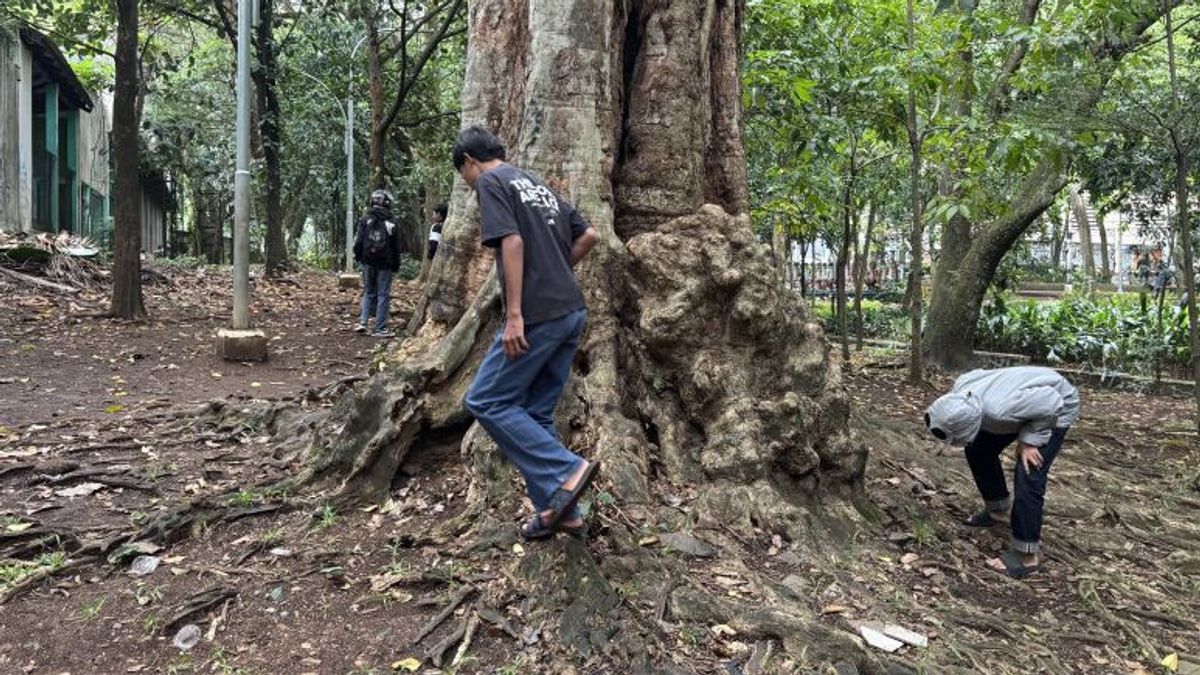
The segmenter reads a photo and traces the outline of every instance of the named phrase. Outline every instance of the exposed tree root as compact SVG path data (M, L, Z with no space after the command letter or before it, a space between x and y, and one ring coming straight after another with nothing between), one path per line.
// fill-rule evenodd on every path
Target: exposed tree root
M754 606L717 597L708 592L685 585L678 588L671 594L670 610L673 617L709 625L720 623L730 626L741 636L764 639L778 639L793 654L806 653L819 660L834 662L845 661L852 664L862 673L883 673L884 669L880 662L846 632L833 629L803 616L792 614L780 608L767 606Z
M162 627L162 634L168 634L181 625L222 605L239 594L236 589L223 586L218 586L193 595L185 601Z
M451 633L432 647L427 654L427 658L437 667L441 667L446 653L464 638L467 629L468 621L465 619L456 623L454 628Z
M442 623L471 595L475 593L477 589L473 586L468 585L460 588L451 598L444 608L425 625L414 639L414 643L419 643L436 629Z
M455 668L461 664L474 638L475 633L480 623L480 618L477 612L471 612L467 620L462 640L450 665ZM439 662L434 664L440 666Z

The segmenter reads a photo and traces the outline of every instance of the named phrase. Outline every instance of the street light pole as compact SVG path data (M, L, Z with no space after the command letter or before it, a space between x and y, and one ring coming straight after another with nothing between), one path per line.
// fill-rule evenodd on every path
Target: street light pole
M234 244L232 329L218 330L217 340L219 353L227 360L246 361L261 361L267 358L267 342L264 332L250 328L249 297L249 131L249 37L256 0L238 0L238 18L236 86L236 161L234 179Z
M345 151L347 164L346 173L347 179L345 229L345 273L353 273L353 260L352 251L354 235L353 229L354 215L354 152L353 125L354 115L353 92L354 83L353 74L353 64L356 53L368 36L364 34L354 46L350 55L346 106Z
M236 73L236 162L234 184L233 318L232 327L236 330L249 329L248 286L249 264L249 178L249 35L253 0L238 0L237 68Z

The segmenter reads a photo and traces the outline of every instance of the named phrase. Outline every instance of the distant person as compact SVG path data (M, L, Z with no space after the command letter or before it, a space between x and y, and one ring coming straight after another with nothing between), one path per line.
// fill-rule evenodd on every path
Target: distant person
M465 405L525 479L527 493L537 511L520 532L528 540L546 539L561 529L571 534L582 534L585 527L576 503L595 477L598 461L587 461L564 447L554 426L554 410L570 376L573 360L584 330L587 309L572 269L599 239L595 231L575 209L533 175L505 162L506 149L496 136L482 127L474 126L461 131L452 153L455 169L478 196L481 242L496 251L496 268L501 288L504 323L483 359L465 398Z
M428 240L427 259L433 260L443 235L443 228L448 212L448 208L446 204L442 203L435 208L433 222L429 231Z
M1080 398L1074 386L1054 370L1042 367L1022 366L990 370L973 370L959 377L950 392L937 399L925 412L924 421L929 432L940 441L965 448L965 455L976 485L984 501L985 508L966 520L967 525L979 528L1008 523L1011 531L1011 549L1000 556L1010 577L1021 578L1037 570L1040 564L1040 539L1044 510L1044 499L1049 469L1061 449L1066 433L1079 417ZM1014 474L1014 496L1010 496L1000 458L1003 450L1017 440L1017 459Z
M1135 248L1135 260L1134 265L1136 272L1136 277L1141 284L1146 288L1150 288L1150 257L1148 252L1144 251L1140 248Z
M386 190L375 190L370 197L370 207L367 213L358 223L354 252L355 260L362 264L363 290L359 320L354 331L361 334L368 332L368 321L374 311L375 323L371 335L378 338L394 337L388 326L391 284L394 274L398 269L403 246L399 228L391 211L392 197Z

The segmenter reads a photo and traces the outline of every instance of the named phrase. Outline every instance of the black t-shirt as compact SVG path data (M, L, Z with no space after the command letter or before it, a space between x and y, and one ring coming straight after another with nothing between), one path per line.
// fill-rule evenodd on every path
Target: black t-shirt
M518 233L523 240L524 266L521 313L527 325L558 318L585 306L584 300L575 279L570 262L571 244L587 230L588 224L577 211L531 174L506 163L481 174L476 186L480 210L480 227L483 244L498 250L504 237ZM497 250L496 261L503 299L504 274L502 256Z

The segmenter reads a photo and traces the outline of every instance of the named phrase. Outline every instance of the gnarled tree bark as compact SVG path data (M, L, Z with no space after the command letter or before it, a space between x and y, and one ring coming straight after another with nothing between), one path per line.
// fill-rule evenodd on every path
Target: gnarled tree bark
M469 4L469 41L462 122L486 124L508 143L511 161L538 173L576 205L600 233L601 241L577 272L589 306L589 326L557 418L565 444L604 465L600 488L612 495L627 523L680 527L678 510L662 505L667 492L691 486L696 495L688 517L694 527L723 532L760 530L794 540L807 539L856 517L866 454L847 429L848 401L820 330L795 295L779 287L767 248L755 241L749 222L740 114L739 46L742 6L739 0L625 2L610 0L478 0ZM384 499L397 470L424 433L468 425L461 399L499 321L498 294L491 253L479 245L475 196L459 180L424 297L383 373L341 397L325 418L312 420L313 441L295 486L351 502ZM599 563L577 544L543 547L529 553L525 569L560 618L560 637L585 654L606 642L632 663L646 659L638 634L608 583L615 575L653 576L657 585L680 574L675 562L639 547L633 526L605 533L615 552ZM472 424L461 446L473 469L467 509L432 536L467 533L476 546L512 540L522 497L511 472L485 434ZM770 636L820 657L833 651L871 671L873 660L844 637L785 608L742 617L745 634ZM668 610L684 620L742 614L742 609L722 600L697 601L697 589L684 582L667 585ZM567 603L546 589L567 588ZM627 632L623 640L609 642L616 630Z

